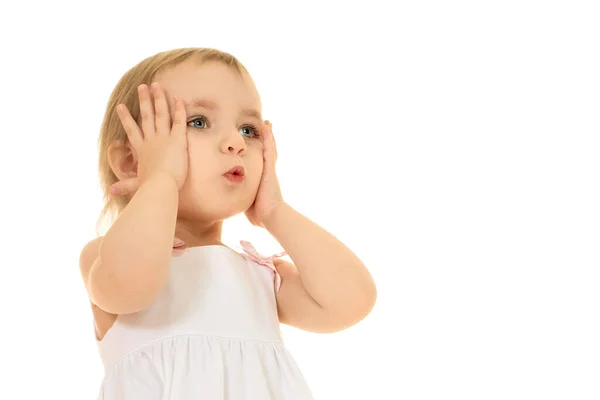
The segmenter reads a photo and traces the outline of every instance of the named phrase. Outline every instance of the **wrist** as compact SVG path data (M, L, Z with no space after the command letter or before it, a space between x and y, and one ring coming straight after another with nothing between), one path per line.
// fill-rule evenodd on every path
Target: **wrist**
M144 187L160 188L161 191L166 192L173 190L177 193L179 193L179 188L175 179L169 174L165 172L156 172L140 180L140 190Z
M280 218L280 215L291 207L284 201L282 200L272 206L265 215L262 220L262 224L267 230L271 230Z
M150 174L144 177L145 178L140 177L140 185L151 184L158 184L168 186L174 185L173 186L177 187L177 183L174 177L170 174L166 172L162 171L158 171Z

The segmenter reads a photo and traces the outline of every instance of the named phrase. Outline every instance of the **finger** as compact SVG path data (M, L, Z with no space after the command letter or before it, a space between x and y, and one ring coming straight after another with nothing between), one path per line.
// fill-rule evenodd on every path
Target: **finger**
M153 107L152 101L148 87L145 85L140 85L138 88L139 101L140 105L141 125L144 136L145 137L155 134L155 125Z
M265 124L262 137L263 141L263 157L265 166L265 170L270 169L274 166L274 153L272 137L269 126Z
M267 158L268 152L269 151L268 146L268 140L269 128L267 124L265 123L262 128L260 139L263 146L263 157L266 161Z
M276 161L278 157L277 147L276 144L276 140L273 132L272 125L269 121L269 129L273 146L274 157L274 161Z
M264 139L264 147L266 152L272 159L274 164L277 158L277 153L276 146L272 129L272 124L268 121L266 121L265 126L265 134L263 135Z
M110 193L117 196L130 195L134 194L138 190L139 186L139 180L138 176L133 178L126 179L115 183L110 187Z
M182 100L174 96L174 107L173 124L171 130L172 135L185 137L187 133L186 111L184 106Z
M158 83L154 83L153 86L154 106L155 110L155 123L156 133L159 135L169 135L171 130L169 107L167 102L165 93L163 89Z
M265 123L269 128L269 132L275 149L275 154L277 154L276 143L275 138L273 133L272 124L270 121L266 120Z
M124 129L127 135L129 141L132 145L134 149L139 150L139 149L143 142L143 134L135 120L134 120L126 106L120 103L117 107L117 113Z

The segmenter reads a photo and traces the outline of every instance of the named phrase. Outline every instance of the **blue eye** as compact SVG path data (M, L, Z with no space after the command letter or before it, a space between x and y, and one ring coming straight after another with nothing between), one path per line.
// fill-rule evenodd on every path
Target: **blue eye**
M253 137L257 137L259 136L258 132L256 128L252 126L243 126L245 127L241 127L239 131L242 136L253 138Z
M193 119L188 122L188 126L190 126L194 128L203 129L205 129L207 124L205 118L203 117L199 117Z

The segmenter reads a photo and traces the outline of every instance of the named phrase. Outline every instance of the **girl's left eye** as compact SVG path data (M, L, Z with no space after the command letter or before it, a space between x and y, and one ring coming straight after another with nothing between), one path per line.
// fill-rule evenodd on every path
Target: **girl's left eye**
M240 128L239 131L242 136L253 138L253 137L257 137L259 136L258 131L255 127L251 126L244 126Z

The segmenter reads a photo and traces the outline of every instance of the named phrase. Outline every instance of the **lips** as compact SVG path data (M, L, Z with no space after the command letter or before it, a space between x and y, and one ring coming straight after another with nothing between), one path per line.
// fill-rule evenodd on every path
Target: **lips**
M224 174L224 177L233 183L240 183L244 181L244 174L245 172L243 167L241 166L235 166Z
M230 174L235 175L244 176L244 167L240 166L235 166L225 173L227 174L225 175Z

